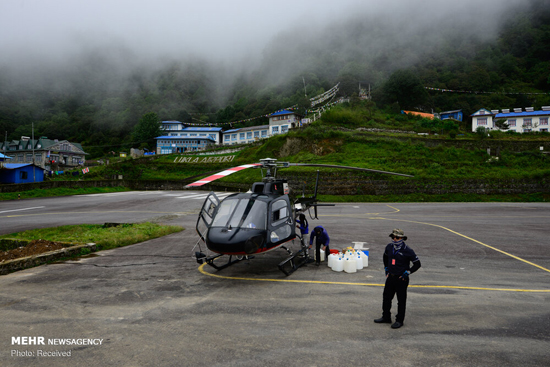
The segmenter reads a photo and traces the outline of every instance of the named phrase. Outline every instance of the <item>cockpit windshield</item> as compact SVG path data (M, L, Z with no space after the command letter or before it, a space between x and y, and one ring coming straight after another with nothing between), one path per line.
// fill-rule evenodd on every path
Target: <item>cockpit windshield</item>
M213 220L212 227L218 227L245 228L266 229L267 207L267 203L253 199L226 199L221 203L217 213Z

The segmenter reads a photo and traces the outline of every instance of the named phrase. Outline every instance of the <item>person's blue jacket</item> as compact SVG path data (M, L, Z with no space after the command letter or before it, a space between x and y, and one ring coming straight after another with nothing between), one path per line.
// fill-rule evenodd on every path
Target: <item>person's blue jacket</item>
M313 230L310 236L310 240L309 243L310 247L313 244L313 240L316 236L316 243L319 243L324 246L328 246L330 241L329 235L328 234L326 230L321 226L316 226ZM318 229L322 230L319 234L318 231L317 233Z
M304 222L306 223L303 223L299 220L297 218L296 223L300 224L299 229L300 230L302 235L310 233L309 232L309 227L307 221Z

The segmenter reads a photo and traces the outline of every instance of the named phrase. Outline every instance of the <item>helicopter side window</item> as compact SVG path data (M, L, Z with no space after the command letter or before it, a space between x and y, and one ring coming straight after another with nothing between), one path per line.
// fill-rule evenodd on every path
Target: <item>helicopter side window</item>
M238 204L235 208L233 214L232 212L231 217L229 222L229 226L234 227L240 227L244 218L247 213L247 208L249 205L249 200L240 200Z
M272 204L272 211L273 225L275 226L280 224L286 220L287 220L289 216L289 212L287 204L288 203L284 200L278 200Z
M241 226L243 228L247 228L266 229L267 205L267 203L260 201L253 201L253 204L246 216Z
M212 226L226 227L226 226L232 212L233 212L239 201L238 199L226 199L221 203L213 221Z

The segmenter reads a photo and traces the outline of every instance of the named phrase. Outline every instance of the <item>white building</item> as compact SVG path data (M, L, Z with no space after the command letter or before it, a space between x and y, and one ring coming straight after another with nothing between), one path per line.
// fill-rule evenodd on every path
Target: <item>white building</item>
M237 129L228 130L223 133L223 144L226 145L243 144L250 143L256 141L260 139L264 139L270 136L270 125L263 125L261 126L256 126Z
M165 135L156 137L157 143L156 154L163 154L180 153L188 151L194 151L206 149L209 145L217 145L221 144L221 132L222 128L214 127L186 127L182 122L176 121L162 121L162 125L161 129L165 132Z
M268 138L275 135L287 133L291 129L302 125L301 116L294 112L287 110L282 110L268 116L269 118L269 125L256 126L244 128L228 130L223 133L223 144L225 145L244 144L253 142L262 139Z
M531 107L526 108L524 112L521 108L516 108L512 111L505 109L501 111L497 110L492 110L482 109L477 111L471 115L472 119L472 131L476 131L478 127L483 127L489 130L500 130L495 125L495 120L504 119L509 127L508 131L514 131L519 133L530 132L549 132L549 128L550 106L545 106L540 110L536 111Z
M269 117L269 121L270 135L274 135L286 133L292 128L299 126L301 121L301 116L295 112L287 110L283 110L272 114L267 117Z

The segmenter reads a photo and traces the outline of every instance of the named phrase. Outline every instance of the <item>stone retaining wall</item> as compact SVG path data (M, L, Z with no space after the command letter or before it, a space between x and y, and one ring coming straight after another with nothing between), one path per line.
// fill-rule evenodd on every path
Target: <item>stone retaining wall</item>
M456 179L452 180L403 180L395 181L363 179L353 175L341 175L321 174L320 178L319 193L330 195L401 195L413 193L434 194L464 193L489 194L511 194L550 193L550 183L548 179L515 179L487 180L483 179L469 180ZM61 181L13 185L0 185L0 192L17 192L37 188L45 189L55 187L71 187L75 188L92 187L127 187L133 190L145 191L152 190L183 190L188 181L136 180L106 180L104 181ZM285 176L294 192L302 193L304 180L307 184L306 195L312 193L315 180L315 175L307 176ZM228 183L215 182L200 188L204 190L229 191L247 191L251 186L243 183Z
M16 271L34 267L67 257L73 256L79 254L81 250L86 248L93 252L97 249L95 242L68 247L63 249L52 251L45 253L7 261L0 263L0 275L4 275Z

